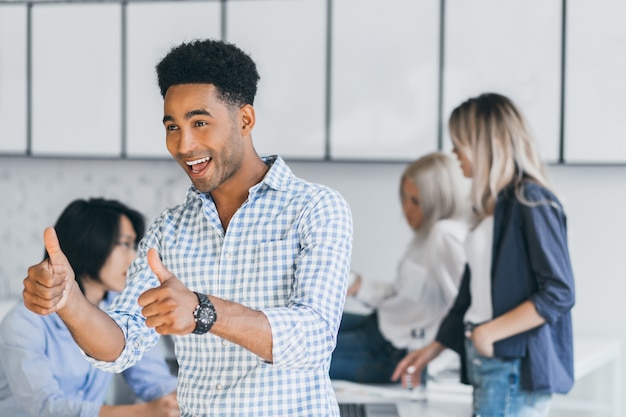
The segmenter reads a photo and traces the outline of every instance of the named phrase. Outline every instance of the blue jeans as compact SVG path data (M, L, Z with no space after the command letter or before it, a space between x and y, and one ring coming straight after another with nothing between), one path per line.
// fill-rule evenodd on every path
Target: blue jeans
M547 417L550 407L551 393L523 391L520 386L520 359L487 358L478 354L471 340L466 338L465 342L468 374L469 380L473 387L473 416L478 417Z
M407 353L406 349L398 349L383 337L379 329L376 312L370 315L361 315L344 313L337 337L337 344L332 356L330 368L330 378L363 383L391 383L390 378L398 363Z

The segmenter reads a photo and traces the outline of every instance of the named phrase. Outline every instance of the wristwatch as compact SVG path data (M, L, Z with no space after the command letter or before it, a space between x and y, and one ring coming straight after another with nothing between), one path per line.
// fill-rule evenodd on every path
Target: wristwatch
M194 310L193 315L196 322L196 326L192 333L197 334L204 334L208 332L216 321L217 320L217 316L215 308L213 304L205 294L194 292L198 299L199 303Z

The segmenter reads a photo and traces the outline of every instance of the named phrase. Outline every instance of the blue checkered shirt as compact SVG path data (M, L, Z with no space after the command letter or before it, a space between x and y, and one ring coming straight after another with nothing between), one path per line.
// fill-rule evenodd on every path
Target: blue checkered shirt
M190 289L240 303L263 312L271 325L273 344L273 363L268 363L244 348L211 334L175 336L175 347L179 368L178 398L183 416L290 416L339 416L337 402L328 374L329 365L342 313L350 265L352 238L352 216L348 205L338 192L321 185L310 183L296 177L280 157L266 157L264 161L272 166L261 182L250 189L248 198L233 216L225 234L212 198L191 187L183 204L167 210L153 223L140 245L138 258L130 268L128 285L108 311L126 334L126 348L114 363L91 361L101 368L118 372L137 362L146 350L157 342L159 335L146 327L137 302L138 295L159 284L146 262L147 249L156 246L166 267Z

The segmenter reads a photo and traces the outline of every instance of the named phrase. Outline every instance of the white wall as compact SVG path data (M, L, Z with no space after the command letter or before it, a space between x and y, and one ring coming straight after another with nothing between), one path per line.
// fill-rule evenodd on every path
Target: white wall
M182 201L188 185L186 174L172 161L95 160L91 161L17 158L0 158L0 299L19 296L28 266L39 261L43 253L42 232L45 226L52 225L65 205L72 199L99 196L119 199L145 213L148 219L152 219L165 207ZM626 205L626 166L550 166L549 172L568 213L570 248L577 288L577 303L573 310L575 331L578 336L616 338L622 341L626 358L626 303L622 300L626 289L626 275L624 271L626 224L624 209ZM395 263L409 235L398 202L398 179L404 164L342 163L322 163L300 162L289 164L296 174L312 181L326 184L340 191L351 205L355 227L353 269L384 278L394 273Z

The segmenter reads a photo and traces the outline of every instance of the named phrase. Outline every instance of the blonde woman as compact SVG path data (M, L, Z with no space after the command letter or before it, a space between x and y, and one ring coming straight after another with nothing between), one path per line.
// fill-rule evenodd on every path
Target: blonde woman
M415 232L398 265L396 275L391 282L372 279L358 275L347 293L375 309L371 315L344 313L331 363L330 378L362 382L388 382L396 366L409 350L418 349L433 340L440 322L455 299L465 263L463 244L467 232L468 184L453 156L440 153L434 153L422 157L407 166L400 180L400 199L407 224Z
M419 371L447 346L460 353L463 364L461 381L472 384L474 416L529 417L548 416L551 393L567 393L573 385L573 359L571 309L574 304L574 282L568 248L565 214L547 179L534 142L522 114L510 99L502 95L489 93L467 100L453 111L449 120L449 128L455 151L465 176L472 178L471 200L477 218L466 240L467 265L456 301L440 327L435 340L424 348L409 354L397 367L392 379L414 384L419 381Z

